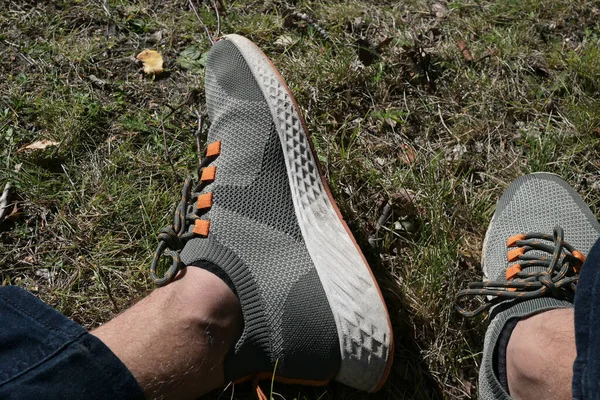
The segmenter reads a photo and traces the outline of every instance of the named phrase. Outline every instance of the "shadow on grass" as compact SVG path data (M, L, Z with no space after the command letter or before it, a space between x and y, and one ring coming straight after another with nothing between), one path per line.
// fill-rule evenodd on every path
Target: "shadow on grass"
M369 395L369 398L420 399L443 399L442 393L423 358L421 349L415 339L414 326L423 326L424 324L414 320L415 316L411 316L404 294L395 277L380 263L379 252L376 248L364 252L367 258L383 294L390 316L393 328L395 349L394 360L387 382L380 392ZM354 231L357 240L363 250L368 249L367 239Z

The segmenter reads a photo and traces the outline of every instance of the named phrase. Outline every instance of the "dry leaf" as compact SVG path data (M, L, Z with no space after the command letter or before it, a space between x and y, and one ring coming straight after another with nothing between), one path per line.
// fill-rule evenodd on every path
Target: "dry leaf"
M392 42L393 38L391 37L387 37L381 41L376 47L377 52L381 52Z
M415 150L410 146L405 144L401 144L400 146L401 150L399 154L399 157L402 162L407 165L413 165L416 159Z
M56 146L60 143L58 142L44 139L44 140L37 141L32 143L28 145L26 145L17 150L17 152L19 152L27 150L31 150L46 149L47 147Z
M163 59L160 53L154 50L146 49L140 53L135 57L143 63L143 69L144 73L149 74L160 74L163 70Z
M10 212L5 218L6 220L11 221L16 221L20 219L22 215L22 213L17 203L14 203L14 204L11 211Z
M456 43L458 47L461 51L464 59L468 62L472 62L473 58L466 42L461 40Z
M436 18L440 19L446 16L449 12L448 8L445 4L441 3L438 2L431 5L430 8L432 12L436 17Z
M34 263L34 257L32 255L28 255L26 256L20 261L27 264L31 264L30 265Z
M293 45L299 41L292 36L290 35L281 35L275 40L274 44L278 46L284 47L288 47Z
M394 214L399 217L404 217L412 215L415 213L415 193L407 189L400 188L398 192L391 194L391 201L394 210Z

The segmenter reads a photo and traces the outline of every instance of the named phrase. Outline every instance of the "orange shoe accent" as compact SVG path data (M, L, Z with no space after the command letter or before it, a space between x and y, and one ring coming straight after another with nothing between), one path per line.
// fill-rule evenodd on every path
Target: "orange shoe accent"
M212 143L211 143L207 146L206 155L207 157L216 156L220 154L221 150L221 141L217 141Z
M210 221L198 219L194 223L193 233L203 236L208 236L210 225Z
M509 251L508 254L508 261L512 262L517 260L519 256L524 254L524 248L520 247Z
M572 253L572 255L576 258L581 261L582 265L586 260L586 256L577 250L574 250Z
M212 181L215 179L216 173L216 166L209 166L205 168L204 167L200 180L203 181Z
M519 273L522 271L521 265L519 264L514 264L508 268L505 272L505 274L506 280L510 280L514 279L517 275Z
M582 266L586 259L586 256L577 250L573 250L572 255L580 261L580 264L572 266L575 273L580 273L581 269Z
M268 400L267 396L266 396L262 390L259 385L259 377L258 375L254 378L253 382L253 386L256 392L257 396L259 400Z
M508 248L515 247L517 246L516 242L520 240L524 240L525 239L525 235L523 234L517 234L519 235L515 235L508 238L507 242L507 246Z
M197 203L197 208L200 209L206 209L211 207L212 206L213 198L213 192L207 192L209 193L202 194L198 196Z

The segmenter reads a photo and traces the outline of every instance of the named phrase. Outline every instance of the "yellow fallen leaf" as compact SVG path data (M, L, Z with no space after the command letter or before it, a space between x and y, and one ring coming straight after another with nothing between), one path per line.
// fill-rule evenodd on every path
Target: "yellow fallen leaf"
M140 53L135 57L143 63L143 69L144 73L149 74L158 74L163 72L163 59L160 53L154 50L146 49Z
M56 146L60 143L58 142L44 139L44 140L37 141L32 143L28 145L26 145L17 150L17 152L28 150L46 149L47 147Z

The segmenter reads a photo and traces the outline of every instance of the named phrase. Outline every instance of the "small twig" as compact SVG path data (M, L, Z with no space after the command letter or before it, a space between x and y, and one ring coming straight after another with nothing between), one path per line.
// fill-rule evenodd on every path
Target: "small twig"
M61 164L61 167L63 171L67 177L73 189L74 193L78 195L79 194L77 189L66 168L64 164ZM82 203L84 199L82 195L81 197L81 201Z
M91 82L93 84L100 88L104 88L107 84L107 82L106 81L99 78L92 74L88 76L88 78Z
M195 135L197 151L198 161L200 165L202 163L201 150L201 137L203 130L204 124L204 120L203 116L199 111L195 110L195 112L197 116L197 121L198 126Z
M174 165L171 159L170 154L168 148L166 130L164 124L165 120L170 117L173 113L185 103L183 103L178 107L174 109L172 107L171 110L165 117L161 118L161 126L163 137L163 142L165 154L165 157L174 173L176 173Z
M100 3L105 12L109 18L112 17L112 16L108 8L105 0L99 0Z
M459 142L460 142L460 140L449 128L446 124L443 118L440 106L438 105L438 113L442 124L447 131L452 136Z
M308 15L300 12L296 12L295 11L291 12L292 16L305 22L310 25L327 41L332 42L332 41L329 35L326 30L321 27L315 20Z
M221 24L219 10L217 6L217 4L215 0L212 0L212 4L215 11L216 16L217 20L217 27L216 38L219 38L221 35Z
M222 11L225 16L227 15L227 9L223 0L217 0L217 5L220 6L221 13Z
M4 221L11 211L11 207L9 207L10 196L12 191L12 186L10 182L9 182L5 185L4 190L3 192L1 197L0 195L0 223Z
M385 225L392 215L392 210L391 203L387 202L384 207L375 227L376 231L378 231L381 227Z
M117 303L112 294L112 292L108 282L109 282L109 278L108 280L106 274L100 267L98 270L98 276L104 287L105 287L107 296L112 304L114 309L115 313L119 313L120 309Z
M161 118L161 127L163 136L163 140L165 155L166 160L171 164L171 167L173 167L168 149L166 133L166 130L164 124L165 119L172 114L172 110L168 115L167 117Z
M194 5L192 0L188 0L188 2L194 13L197 19L200 23L204 30L212 46L213 45L215 44L214 40L211 35L210 32L207 27L204 23L199 15L195 6Z
M165 155L165 157L169 163L174 172L176 171L172 162L168 148L166 131L164 123L169 118L182 107L190 101L194 97L193 94L194 90L186 96L185 100L175 107L173 107L168 104L165 105L170 109L168 114L161 119L161 127L163 136L163 140Z
M381 228L384 227L392 215L392 208L389 200L385 205L378 220L377 220L374 233L368 237L368 242L371 246L371 247L375 248L378 240L378 234Z

